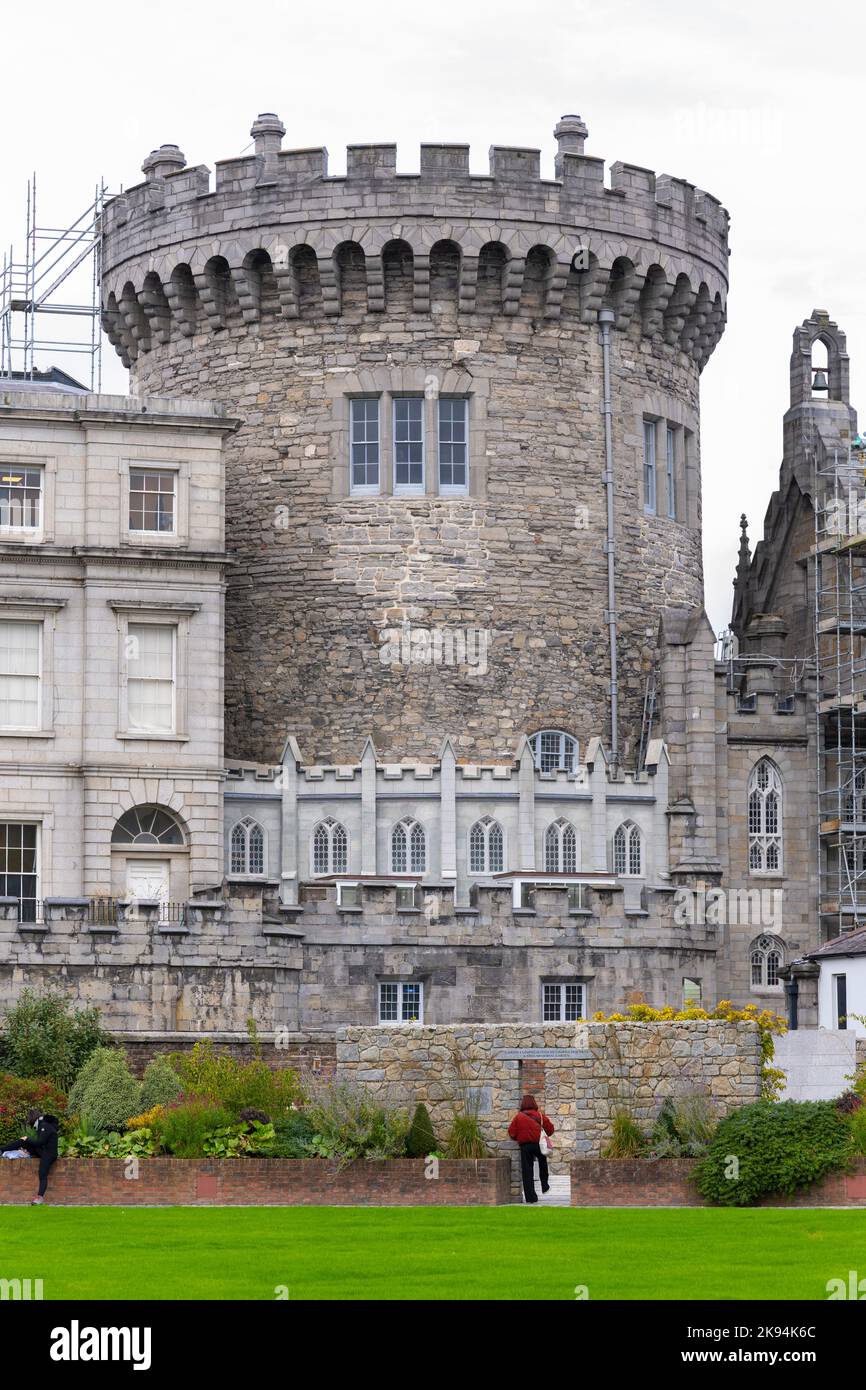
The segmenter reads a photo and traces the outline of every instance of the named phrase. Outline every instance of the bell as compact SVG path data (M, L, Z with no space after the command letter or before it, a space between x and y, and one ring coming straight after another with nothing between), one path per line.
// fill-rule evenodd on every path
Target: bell
M826 373L823 369L819 368L814 371L813 377L812 388L813 392L824 392L828 390L828 383Z

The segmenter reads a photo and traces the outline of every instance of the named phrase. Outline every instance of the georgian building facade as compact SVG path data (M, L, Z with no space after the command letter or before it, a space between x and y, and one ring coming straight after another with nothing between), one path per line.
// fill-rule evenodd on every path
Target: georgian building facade
M224 549L222 439L231 425L208 405L78 394L53 388L5 390L0 381L0 842L0 898L19 900L21 920L39 930L46 901L84 899L95 903L94 921L111 919L110 902L131 898L178 904L221 878L222 684Z

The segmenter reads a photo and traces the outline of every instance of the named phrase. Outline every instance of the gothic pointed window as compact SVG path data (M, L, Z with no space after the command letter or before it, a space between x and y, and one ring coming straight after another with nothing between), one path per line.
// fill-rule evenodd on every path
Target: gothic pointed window
M560 818L546 829L544 841L544 865L546 873L576 873L578 865L578 854L577 835L573 825Z
M408 818L395 826L391 836L391 872L397 874L426 872L427 863L426 848L426 837L423 827L417 822Z
M250 817L246 817L233 826L230 837L229 870L231 875L258 876L265 874L265 838L263 827Z
M348 864L348 835L344 826L331 818L317 824L313 834L312 849L312 868L314 874L342 874L347 872Z
M504 837L501 825L490 817L484 817L472 826L469 837L469 872L475 874L492 874L504 871Z
M613 842L613 866L615 875L619 877L643 877L643 846L640 828L633 822L628 821L620 825L615 832Z
M782 870L782 783L778 771L769 759L763 758L752 769L748 784L748 854L749 870L751 874L779 874Z
M781 988L780 969L784 963L785 955L784 944L779 938L765 934L752 941L750 948L750 960L751 984L753 988L768 988L777 989Z

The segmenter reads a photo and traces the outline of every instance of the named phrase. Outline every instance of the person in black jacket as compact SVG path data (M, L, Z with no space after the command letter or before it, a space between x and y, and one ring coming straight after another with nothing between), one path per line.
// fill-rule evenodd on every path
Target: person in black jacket
M35 1130L35 1138L31 1139L25 1136L13 1144L5 1146L4 1151L15 1149L22 1149L39 1160L38 1174L39 1180L38 1193L30 1205L43 1204L47 1187L48 1173L58 1156L59 1121L54 1115L42 1114L35 1110L31 1110L27 1117L28 1124Z

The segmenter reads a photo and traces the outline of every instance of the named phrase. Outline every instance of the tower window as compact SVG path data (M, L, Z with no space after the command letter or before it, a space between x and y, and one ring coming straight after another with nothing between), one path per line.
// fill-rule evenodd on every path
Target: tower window
M666 511L669 518L676 519L676 480L675 476L676 460L676 444L677 430L669 424L666 428Z
M751 874L779 874L782 870L782 786L781 779L774 765L767 759L763 759L753 768L748 785L748 848L749 870Z
M378 493L380 485L380 451L379 400L375 398L353 398L350 402L351 489L353 493L369 494Z
M643 469L644 491L644 511L649 514L655 514L657 510L656 475L656 421L645 419L643 423Z
M459 494L468 492L468 402L466 398L440 397L438 403L438 456L439 490L441 494Z
M424 493L424 399L419 397L394 398L393 411L394 493Z

